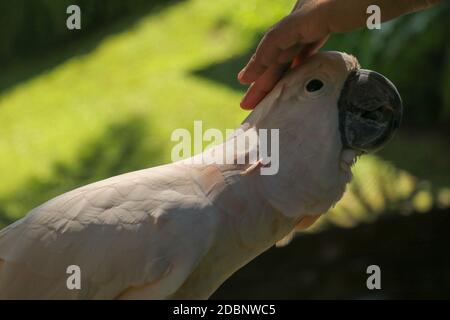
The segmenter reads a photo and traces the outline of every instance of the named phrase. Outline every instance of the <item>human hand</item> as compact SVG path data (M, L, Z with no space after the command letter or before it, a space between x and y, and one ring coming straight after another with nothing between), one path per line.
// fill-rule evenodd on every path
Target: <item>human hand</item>
M328 11L325 5L328 1L326 0L299 0L291 13L271 28L265 35L259 44L254 55L252 57L245 68L239 73L238 80L243 84L252 84L241 102L241 107L245 109L253 109L277 83L287 69L296 66L305 58L320 49L326 41L330 32L327 24L327 20Z
M271 28L264 36L246 67L238 75L238 80L243 84L252 84L241 102L241 107L245 109L252 109L270 92L287 69L297 66L305 58L319 50L325 43L331 33L352 31L365 25L367 17L366 8L372 4L378 5L383 13L381 17L382 22L395 18L404 14L426 9L440 2L439 0L307 0L298 0L292 12Z

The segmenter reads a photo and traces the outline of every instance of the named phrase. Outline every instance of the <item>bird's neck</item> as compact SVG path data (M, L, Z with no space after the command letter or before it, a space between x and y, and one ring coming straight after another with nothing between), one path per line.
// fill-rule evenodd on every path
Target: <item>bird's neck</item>
M218 211L222 220L227 224L222 230L225 230L235 237L237 245L251 253L258 254L267 249L286 235L293 229L298 222L297 219L287 217L273 207L269 201L261 193L256 176L251 174L243 175L242 173L248 165L221 165L211 164L204 166L191 167L193 180Z

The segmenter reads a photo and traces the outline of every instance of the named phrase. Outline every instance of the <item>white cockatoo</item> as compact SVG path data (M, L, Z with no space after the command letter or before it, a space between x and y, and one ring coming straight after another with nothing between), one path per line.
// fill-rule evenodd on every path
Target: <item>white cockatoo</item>
M233 273L298 227L306 227L340 199L351 176L351 166L359 154L377 149L389 139L399 124L402 108L400 97L391 82L377 73L361 69L353 56L337 52L322 52L309 57L302 66L289 72L245 120L241 131L223 144L206 151L218 155L240 135L258 134L259 129L279 129L279 171L271 176L260 173L266 164L263 159L245 164L198 163L186 160L117 176L82 187L54 198L29 212L26 216L0 231L0 299L206 299ZM71 265L79 269L79 285L75 288L68 286ZM246 144L239 152L248 153L251 147Z

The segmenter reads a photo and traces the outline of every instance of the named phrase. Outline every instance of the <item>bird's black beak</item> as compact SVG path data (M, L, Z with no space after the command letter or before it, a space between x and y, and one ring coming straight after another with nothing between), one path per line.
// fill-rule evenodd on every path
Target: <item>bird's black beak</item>
M339 121L341 137L344 148L349 148L364 152L372 152L378 150L387 143L399 127L401 121L403 110L401 98L395 86L387 78L380 74L370 70L359 69L351 72L347 78L342 90L338 103L339 113Z

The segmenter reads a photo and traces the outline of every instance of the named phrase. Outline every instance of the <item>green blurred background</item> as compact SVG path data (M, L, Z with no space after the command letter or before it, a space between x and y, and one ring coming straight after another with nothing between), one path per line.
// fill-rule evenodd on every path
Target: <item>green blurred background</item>
M169 162L171 148L170 133L177 128L193 129L193 120L204 120L204 128L236 128L246 113L237 106L246 88L237 83L236 74L245 63L267 28L288 13L294 4L294 0L187 0L173 1L151 0L108 1L90 0L18 0L14 2L0 0L0 228L25 215L28 210L57 195L82 185L121 173ZM450 221L450 4L446 2L430 10L403 17L383 25L380 31L362 30L350 33L333 35L324 49L344 51L356 56L363 67L383 73L397 85L402 95L406 109L403 126L392 142L381 152L361 158L354 168L355 176L343 199L308 231L299 235L287 246L270 250L238 272L215 294L214 298L407 298L450 297L450 256L448 248ZM367 291L365 268L370 264L379 264L385 276L381 291ZM66 7L71 4L79 4L82 14L82 30L70 31L66 28Z

